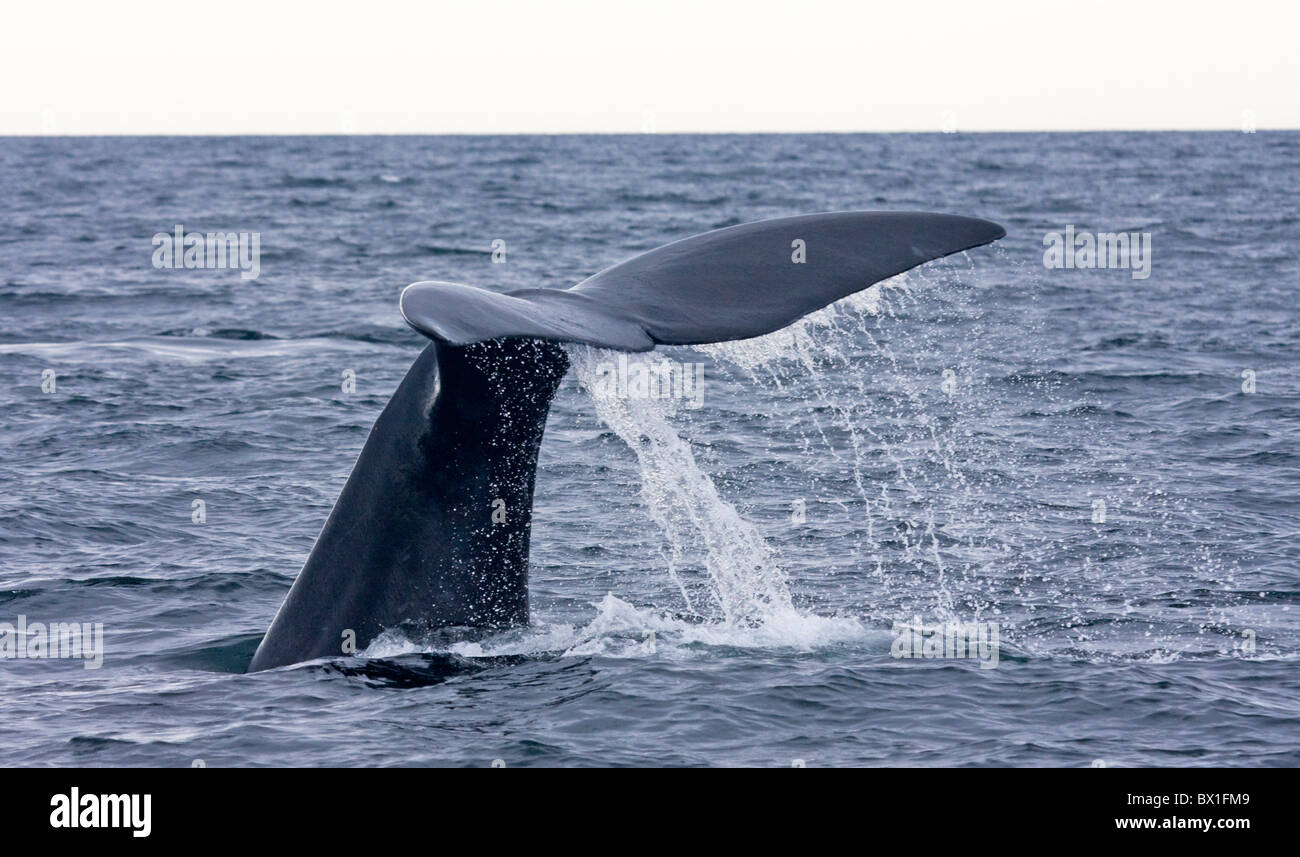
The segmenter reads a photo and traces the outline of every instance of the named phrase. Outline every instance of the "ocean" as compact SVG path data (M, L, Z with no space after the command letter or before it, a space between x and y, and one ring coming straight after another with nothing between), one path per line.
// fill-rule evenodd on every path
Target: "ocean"
M0 623L102 625L102 658L0 658L0 766L1275 766L1300 764L1300 351L1300 132L677 136L0 138ZM427 341L403 323L396 301L405 284L434 278L492 288L567 287L604 267L683 236L762 218L839 209L927 210L984 217L1007 227L1005 240L917 268L759 340L654 352L691 370L694 397L635 400L600 395L591 382L618 354L575 347L542 442L531 536L531 626L471 639L384 637L358 654L245 675L248 660L304 561L380 410ZM155 267L153 237L184 231L258 233L258 271ZM1145 267L1049 267L1044 255L1064 233L1133 235ZM981 628L982 656L942 657L908 646L913 628Z

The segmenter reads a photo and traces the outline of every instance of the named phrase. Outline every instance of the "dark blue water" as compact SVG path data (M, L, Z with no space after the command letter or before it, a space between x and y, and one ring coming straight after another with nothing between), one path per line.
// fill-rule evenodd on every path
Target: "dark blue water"
M1300 133L1147 134L241 139L5 139L0 153L0 621L103 622L106 652L99 670L75 660L0 660L0 765L490 765L867 765L1300 765L1300 586L1300 323L1297 318ZM926 267L765 340L669 356L707 363L704 407L609 413L570 377L558 394L542 449L532 542L532 627L476 643L387 638L360 656L247 675L241 672L309 550L376 416L423 344L396 312L400 287L427 278L498 288L563 287L623 258L699 231L781 214L863 208L935 210L993 218L1008 227L1006 240ZM151 237L180 223L190 230L261 232L261 272L154 269ZM1042 236L1065 229L1151 233L1152 276L1136 281L1127 270L1046 270ZM916 617L999 623L1000 662L893 659L891 624ZM775 590L790 603L728 619L740 588ZM649 433L659 453L637 457L619 432ZM505 240L507 262L492 262L493 240Z

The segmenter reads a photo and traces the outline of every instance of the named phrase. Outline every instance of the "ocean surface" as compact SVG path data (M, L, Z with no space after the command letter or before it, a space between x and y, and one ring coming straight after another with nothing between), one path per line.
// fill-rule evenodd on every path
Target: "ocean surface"
M1300 765L1300 133L1260 133L540 137L1 139L0 158L0 621L103 623L103 665L72 659L0 659L0 764L115 766L1110 766ZM764 339L663 354L702 367L701 401L604 399L579 382L616 355L575 349L542 443L532 527L531 627L467 641L383 638L360 654L248 675L242 671L307 555L379 411L424 344L396 309L401 287L431 278L495 288L567 287L603 267L689 234L763 218L836 209L922 209L986 217L1007 226L1005 240L916 269ZM152 237L185 230L260 232L260 273L154 268ZM1151 272L1045 268L1044 235L1065 231L1150 233ZM895 624L997 623L997 658L894 658Z

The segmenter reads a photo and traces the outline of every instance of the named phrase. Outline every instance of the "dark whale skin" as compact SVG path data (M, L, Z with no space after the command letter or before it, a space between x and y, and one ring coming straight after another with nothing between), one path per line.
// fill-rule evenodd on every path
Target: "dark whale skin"
M627 351L647 351L657 344L692 345L750 338L779 330L828 304L931 260L990 243L1006 235L1000 224L978 218L926 212L840 211L756 221L691 236L657 248L603 270L568 289L522 289L502 294L455 283L419 282L405 288L400 305L407 322L430 338L458 344L511 336L580 343ZM796 263L796 241L801 245Z
M525 624L528 619L527 567L535 468L550 402L569 364L561 346L536 340L507 339L460 347L434 341L422 352L379 417L307 561L249 665L250 672L343 653L345 638L361 650L385 629L399 627L416 634L448 626L494 628Z

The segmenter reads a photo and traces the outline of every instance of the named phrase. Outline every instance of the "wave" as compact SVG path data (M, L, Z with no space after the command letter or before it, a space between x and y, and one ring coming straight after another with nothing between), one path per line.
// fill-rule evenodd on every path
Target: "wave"
M148 336L106 341L0 343L0 354L16 354L74 362L98 362L110 357L131 360L143 357L190 362L202 362L219 359L258 358L317 352L324 350L368 350L367 346L378 344L378 339L335 337L314 337L299 339L282 339L245 331L247 335L240 338L224 338L208 335L183 337L170 335Z

